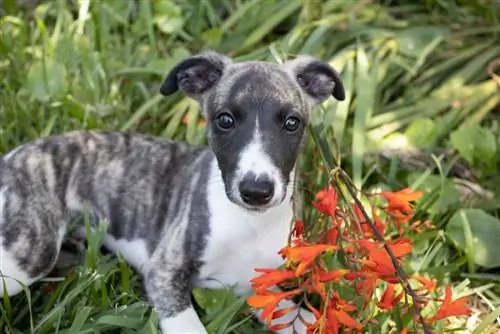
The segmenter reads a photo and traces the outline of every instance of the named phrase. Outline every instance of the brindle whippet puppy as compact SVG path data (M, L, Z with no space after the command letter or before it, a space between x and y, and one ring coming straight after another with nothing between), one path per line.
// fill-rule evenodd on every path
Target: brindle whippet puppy
M110 222L104 241L105 248L122 255L143 277L149 301L159 314L161 333L207 333L191 303L191 287L221 288L233 286L239 295L251 293L249 280L256 275L254 268L279 267L284 262L277 251L286 244L293 216L292 193L296 161L305 138L306 130L312 109L332 95L338 100L346 98L343 85L337 73L326 63L305 55L283 64L255 61L236 63L226 56L209 51L189 58L176 65L167 76L160 89L162 95L170 95L179 90L200 102L206 122L209 147L199 147L142 134L98 131L74 131L37 140L21 145L0 159L0 268L3 273L7 292L11 296L23 291L20 284L29 285L48 274L55 264L70 221L90 209L94 225L104 218ZM305 333L305 326L299 320L294 322L297 333ZM314 316L303 309L301 313L308 322L314 321ZM291 313L273 322L281 323L296 316ZM289 307L292 302L285 301L279 307ZM0 283L0 295L6 292ZM281 333L291 333L291 327Z

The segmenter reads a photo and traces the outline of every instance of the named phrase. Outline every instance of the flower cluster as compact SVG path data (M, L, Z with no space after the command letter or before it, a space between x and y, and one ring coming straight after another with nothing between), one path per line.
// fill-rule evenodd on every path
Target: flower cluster
M313 242L307 240L303 221L297 220L294 225L288 245L278 251L285 261L283 268L275 269L255 268L260 275L250 281L255 293L246 300L252 308L263 308L261 318L269 323L274 319L281 317L294 308L276 309L282 299L296 299L313 313L318 321L314 323L305 323L309 333L338 333L341 328L345 332L361 332L363 328L376 325L381 319L380 315L385 314L394 319L407 319L411 321L397 321L399 332L408 334L408 330L430 332L430 328L438 321L451 316L461 316L470 314L466 296L452 301L452 287L445 287L445 298L436 297L441 290L433 280L421 275L408 275L402 270L404 261L412 251L412 240L409 236L419 234L433 226L427 221L413 221L413 202L424 194L407 188L396 192L380 192L369 196L371 211L369 215L359 201L341 207L337 190L330 186L316 194L316 200L311 203L319 213L318 225L321 232L316 235ZM273 330L293 326L291 322L279 325ZM275 285L282 286L282 292L271 289ZM377 201L386 204L378 206L372 203ZM439 305L437 312L431 305Z

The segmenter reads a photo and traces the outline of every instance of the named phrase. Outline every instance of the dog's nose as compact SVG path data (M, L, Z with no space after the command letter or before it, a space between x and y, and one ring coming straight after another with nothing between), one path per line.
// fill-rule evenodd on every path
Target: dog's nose
M272 198L274 194L274 185L271 181L266 179L256 180L249 179L245 179L240 182L239 187L239 191L242 199L246 204L251 205L264 205L268 203Z

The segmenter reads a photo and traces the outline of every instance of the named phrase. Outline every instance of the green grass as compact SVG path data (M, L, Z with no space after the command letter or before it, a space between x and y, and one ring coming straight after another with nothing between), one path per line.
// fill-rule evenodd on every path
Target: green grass
M482 1L400 1L399 6L389 6L389 1L289 0L184 0L134 1L45 1L32 12L19 7L14 0L3 0L4 16L0 18L0 151L4 153L26 141L64 131L86 128L138 131L197 144L205 144L204 130L197 104L179 94L166 98L159 96L158 89L166 73L181 59L209 47L238 59L276 60L307 52L329 62L340 72L347 91L347 100L339 104L331 99L314 113L311 136L301 160L305 202L326 183L327 177L323 161L337 161L351 175L356 186L368 191L374 189L397 189L408 186L426 190L428 195L419 204L418 217L431 219L439 229L419 236L409 271L431 274L442 282L450 281L474 297L475 307L481 312L475 333L494 333L500 329L500 133L500 69L487 70L500 56L500 5L494 1ZM68 271L56 272L44 281L33 285L27 294L4 299L0 306L0 327L11 333L156 333L157 316L146 303L140 279L130 267L117 257L100 253L98 234L91 238L83 264ZM229 291L196 291L195 296L203 321L212 332L259 333L260 327L250 317L244 300L238 299ZM307 207L304 213L305 221L312 222L317 217Z

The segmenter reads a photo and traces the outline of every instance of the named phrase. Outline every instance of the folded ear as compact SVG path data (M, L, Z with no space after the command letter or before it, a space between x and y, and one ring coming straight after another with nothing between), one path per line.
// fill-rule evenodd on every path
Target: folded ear
M179 90L183 91L187 95L196 99L200 98L202 94L210 90L219 82L226 66L231 63L231 59L221 54L211 51L207 51L191 57L179 63L169 72L160 88L160 93L166 96L174 93Z
M345 92L343 84L337 72L326 62L321 61L309 56L299 56L298 58L284 63L285 68L289 70L300 86L309 97L313 105L320 104L330 96L334 96L337 100L342 101L345 99Z

